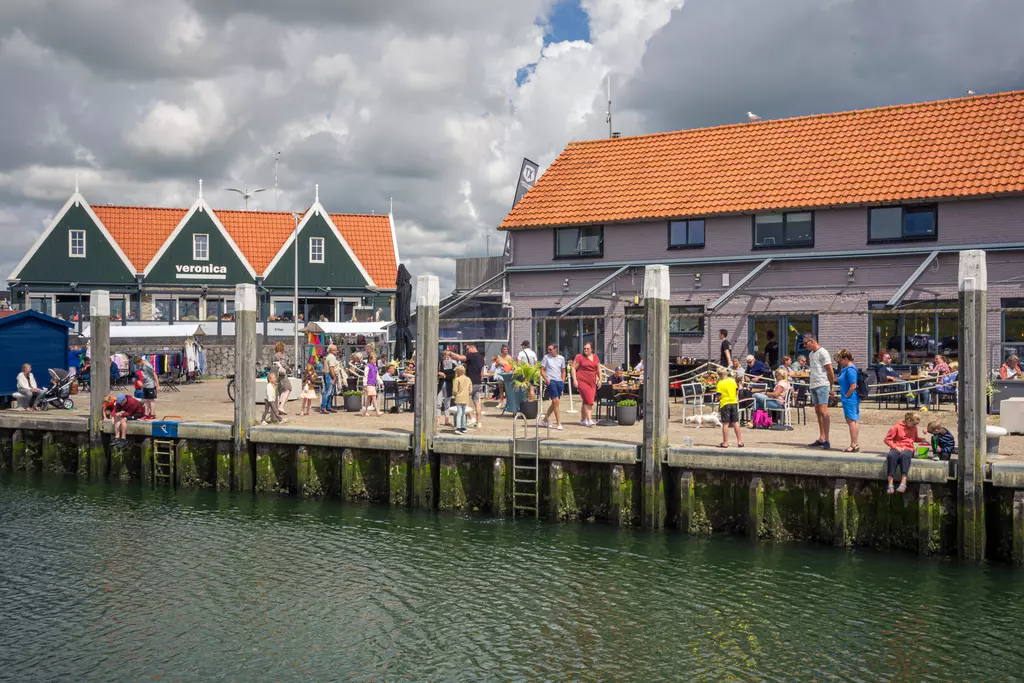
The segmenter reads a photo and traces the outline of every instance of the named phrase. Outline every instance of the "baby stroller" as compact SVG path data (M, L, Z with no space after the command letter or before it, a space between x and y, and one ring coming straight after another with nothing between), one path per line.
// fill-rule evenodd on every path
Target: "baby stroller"
M61 408L72 411L74 404L70 397L70 388L75 378L65 369L52 369L48 370L52 380L51 384L42 394L37 401L37 405L41 410L46 410L50 407Z

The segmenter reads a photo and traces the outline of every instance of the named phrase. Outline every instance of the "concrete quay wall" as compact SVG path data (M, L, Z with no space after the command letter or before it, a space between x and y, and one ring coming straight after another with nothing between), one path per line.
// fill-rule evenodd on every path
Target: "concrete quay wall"
M700 536L730 534L762 541L806 541L842 547L892 548L924 554L953 555L957 554L957 515L956 462L915 461L906 494L886 494L884 460L874 456L801 454L674 447L668 450L661 465L666 530ZM57 418L27 413L0 413L0 468L36 475L44 472L184 488L200 488L384 503L396 506L415 506L412 437L407 433L363 431L320 431L289 427L254 427L249 432L249 458L232 457L232 426L223 424L181 423L171 446L171 477L161 481L151 423L130 423L128 446L110 445L110 424L103 425L104 458L91 457L86 418ZM625 443L540 441L539 517L561 522L597 521L622 526L640 526L643 489L640 446ZM513 499L512 440L495 437L436 435L431 441L430 507L440 510L471 511L510 517ZM1024 463L989 464L985 479L987 551L988 559L1024 565Z

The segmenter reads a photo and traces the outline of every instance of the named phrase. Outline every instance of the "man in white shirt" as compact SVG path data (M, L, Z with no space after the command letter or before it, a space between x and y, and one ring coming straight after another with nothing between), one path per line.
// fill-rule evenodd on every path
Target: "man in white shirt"
M832 360L828 351L817 342L815 335L805 334L803 340L805 348L810 352L808 356L810 378L809 383L809 393L819 426L819 439L808 446L829 450L830 417L828 411L828 403L832 388L836 381Z
M555 344L549 344L547 352L541 362L543 373L543 378L546 388L547 396L550 402L548 409L541 424L546 427L549 425L549 420L552 414L554 415L556 430L563 430L560 415L560 398L564 389L566 366L565 358L558 354Z
M535 352L530 347L530 341L523 341L521 345L522 349L518 355L517 360L522 363L533 365L537 363L537 357Z

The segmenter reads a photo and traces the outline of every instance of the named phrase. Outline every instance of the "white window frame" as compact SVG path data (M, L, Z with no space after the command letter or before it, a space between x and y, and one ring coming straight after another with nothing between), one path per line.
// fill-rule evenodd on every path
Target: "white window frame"
M86 231L81 229L69 229L69 241L68 245L69 255L70 258L86 258ZM81 254L76 254L74 249L75 235L77 234L81 236Z
M291 305L295 302L292 296L271 296L270 301L269 316L279 316L275 309L275 304L282 303L286 303ZM293 311L293 319L296 318L299 311ZM300 306L301 302L302 297L300 297Z
M309 263L322 264L324 263L325 248L324 238L322 237L309 237ZM314 244L318 244L320 255L319 259L314 258Z
M203 233L195 233L193 236L193 260L198 261L209 261L209 234ZM204 254L200 255L197 248L199 245L198 238L204 238Z

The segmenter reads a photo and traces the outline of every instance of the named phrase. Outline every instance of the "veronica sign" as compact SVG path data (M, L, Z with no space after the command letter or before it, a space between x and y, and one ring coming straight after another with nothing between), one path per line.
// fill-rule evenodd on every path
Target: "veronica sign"
M206 280L210 279L221 280L225 280L227 273L227 266L208 265L175 265L175 275L176 279L189 279Z

